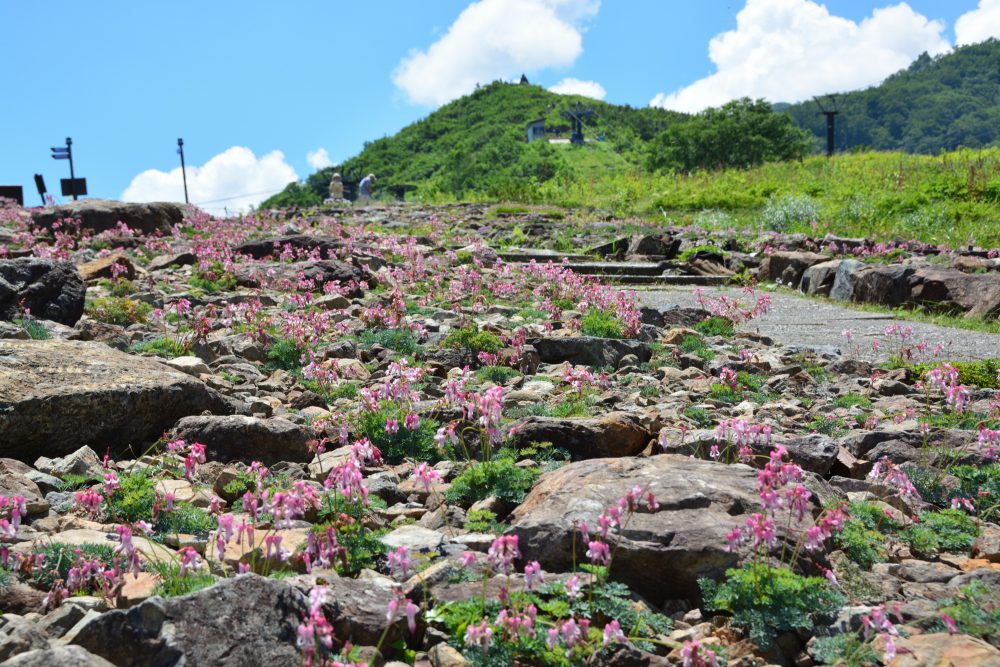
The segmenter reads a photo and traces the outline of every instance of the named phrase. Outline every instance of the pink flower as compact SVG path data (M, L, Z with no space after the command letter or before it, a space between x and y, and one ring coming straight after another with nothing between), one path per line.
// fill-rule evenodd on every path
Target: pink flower
M610 559L610 550L608 544L602 541L596 540L589 543L586 555L594 565L607 565Z
M404 579L408 578L411 572L412 560L410 556L408 547L401 546L388 554L388 564L392 575Z
M946 628L950 634L955 634L959 633L959 629L957 623L951 616L946 613L942 612L941 617L942 622L945 624Z
M197 551L191 546L182 547L178 552L181 558L181 561L179 569L179 576L186 576L187 571L196 569L199 567L200 563Z
M627 639L621 629L619 622L616 620L611 620L605 627L603 631L603 645L607 646L613 643L627 643Z
M463 568L468 567L476 562L477 558L475 552L469 551L465 551L462 555L461 560L461 564Z
M564 589L568 598L573 599L579 597L582 587L582 581L578 575L572 575L564 584Z
M540 565L537 561L533 561L524 567L524 574L525 584L528 590L532 590L539 584L544 583L543 573Z
M476 625L471 624L467 626L464 638L466 646L471 646L477 644L483 652L488 652L491 644L491 640L493 633L491 628L486 619L483 619L480 624Z
M512 573L514 569L514 561L521 556L518 546L518 535L505 535L494 540L489 549L487 554L487 558L491 566L495 569L506 574Z
M412 477L423 487L425 492L430 493L433 484L442 482L442 478L441 474L426 463L420 463L413 469Z

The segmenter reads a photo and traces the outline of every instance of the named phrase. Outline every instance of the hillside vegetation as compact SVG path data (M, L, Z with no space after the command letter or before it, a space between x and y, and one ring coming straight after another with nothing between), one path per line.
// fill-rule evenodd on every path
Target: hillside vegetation
M931 58L925 52L906 69L891 76L880 85L864 90L837 95L836 148L840 151L861 147L912 152L931 153L963 147L975 148L997 144L1000 129L1000 41L992 39L982 43L960 47L947 54ZM799 125L810 130L825 148L826 127L825 120L814 101L788 106L787 111Z

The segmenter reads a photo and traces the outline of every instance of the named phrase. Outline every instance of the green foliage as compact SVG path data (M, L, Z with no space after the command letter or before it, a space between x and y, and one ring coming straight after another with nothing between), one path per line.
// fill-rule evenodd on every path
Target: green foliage
M467 468L454 479L446 494L447 501L467 506L490 496L496 496L512 506L521 503L539 474L537 470L518 467L514 456L510 453L502 450L490 459L480 462L472 461Z
M682 339L679 347L682 352L686 354L692 354L706 361L710 361L715 358L715 353L706 345L704 339L699 335L687 335Z
M120 278L109 281L101 281L109 290L113 297L126 297L138 291L138 287L134 281L123 278Z
M619 339L623 337L622 325L619 319L612 313L596 308L590 308L584 315L581 321L581 330L582 335L606 338Z
M960 510L946 509L937 511L921 512L919 516L920 521L910 526L900 535L917 555L928 557L934 556L941 552L963 553L969 550L979 533L978 527L973 519Z
M415 334L410 329L377 329L364 331L359 334L359 341L368 348L378 345L395 351L405 355L414 355L419 348Z
M746 629L754 642L765 649L770 647L779 634L788 631L810 632L817 624L831 621L846 602L846 597L829 585L825 579L818 577L803 577L786 568L757 563L749 563L741 567L727 570L725 581L721 583L706 579L699 580L705 602L704 607L709 610L733 613L733 624Z
M812 146L807 133L797 127L790 116L774 112L766 101L743 98L728 103L718 108L709 108L681 123L674 124L652 142L647 165L650 170L673 170L720 169L730 167L746 168L766 162L799 159L805 156Z
M302 367L302 356L305 351L292 340L283 338L274 338L267 350L267 360L265 366L272 370L277 369L293 372L300 370Z
M814 638L811 643L810 653L815 657L819 664L837 665L843 667L867 667L881 663L881 656L875 651L871 642L863 641L857 633L845 633L841 634Z
M704 336L716 336L731 337L735 332L735 328L732 321L727 318L715 315L713 315L699 322L693 328Z
M886 548L887 538L884 532L896 531L900 526L879 508L869 503L857 502L851 504L848 508L849 519L845 522L844 529L836 538L839 547L854 562L866 569L870 569L874 563L886 561L887 555Z
M29 579L32 585L43 590L51 590L56 580L66 580L70 569L80 556L86 560L96 559L102 563L105 568L111 567L115 562L114 544L93 544L73 545L57 542L45 542L33 550L33 554L40 554L45 556L40 565L35 567L31 572Z
M805 427L809 432L813 431L834 437L838 437L846 434L848 430L844 419L830 415L816 415Z
M962 385L993 389L1000 389L1000 384L997 374L1000 369L1000 359L993 358L984 360L962 361L948 361L958 372L958 382ZM923 377L931 370L940 366L940 362L915 364L907 366L911 373L919 377Z
M93 476L71 473L66 473L60 478L59 490L64 492L81 490L94 484L101 480Z
M941 612L946 613L955 620L961 632L986 639L995 645L996 638L1000 637L1000 591L990 587L981 581L975 580L960 589L960 594L954 598L944 600L939 608Z
M480 352L495 353L502 349L503 344L499 336L491 332L481 331L473 324L451 330L441 343L442 347L466 349L475 355Z
M504 528L503 524L497 521L497 517L494 512L487 510L470 510L466 515L464 526L465 529L471 532L490 533L500 534Z
M52 335L42 323L32 318L24 318L13 320L14 324L21 326L27 333L29 337L34 340L44 340L51 339Z
M184 356L188 353L188 349L184 344L173 338L168 336L163 336L151 340L135 344L130 347L130 352L140 354L149 354L169 358Z
M781 232L799 231L808 229L809 225L819 220L820 214L818 203L815 199L807 195L785 195L781 197L771 197L764 208L761 215L762 226L766 229Z
M185 502L175 502L173 511L167 513L161 505L154 521L153 510L156 500L156 479L151 470L141 470L123 475L119 479L119 487L108 499L110 518L122 523L133 523L140 520L151 521L157 534L176 533L195 534L208 532L217 526L216 519L203 510Z
M683 415L695 423L700 428L708 428L714 424L714 420L711 416L708 411L703 408L689 407L684 410Z
M421 419L419 427L413 432L403 427L406 411L393 402L383 401L376 411L363 411L359 414L357 426L360 435L364 437L381 450L383 456L387 462L397 463L407 457L419 461L435 461L442 458L433 439L439 424L435 420L425 417ZM387 419L396 419L401 427L394 435L386 432L386 423Z
M236 277L231 273L227 272L221 262L217 261L212 263L208 269L197 271L189 280L189 284L194 288L199 289L207 293L214 293L234 290L237 285Z
M861 394L853 392L848 393L837 396L832 403L837 407L848 409L854 407L867 408L871 407L871 400L867 397Z
M503 366L484 366L476 371L476 377L481 381L490 381L501 386L513 378L522 374L514 368Z
M85 313L92 319L110 324L126 327L132 324L145 322L152 309L150 304L132 299L119 297L102 297L86 303Z
M147 564L147 569L157 574L161 578L154 590L154 594L167 598L181 596L201 590L210 586L216 582L216 577L202 569L194 572L188 571L182 577L179 565L169 562L151 562Z

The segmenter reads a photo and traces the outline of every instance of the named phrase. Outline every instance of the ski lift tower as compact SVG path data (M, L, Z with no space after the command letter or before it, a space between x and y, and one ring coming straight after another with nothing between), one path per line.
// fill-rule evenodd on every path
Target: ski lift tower
M838 114L837 103L835 96L827 94L825 103L818 98L814 99L822 114L826 116L827 140L827 157L832 157L835 149L835 118Z
M594 115L593 109L585 108L579 106L561 112L562 117L569 119L572 126L571 143L580 145L584 144L584 140L583 127L585 119L588 120Z

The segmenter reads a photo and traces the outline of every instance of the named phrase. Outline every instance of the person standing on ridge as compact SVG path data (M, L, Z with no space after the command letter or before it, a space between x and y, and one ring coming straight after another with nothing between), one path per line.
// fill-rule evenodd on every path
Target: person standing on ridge
M372 198L372 192L376 179L375 175L370 173L364 178L360 182L358 190L359 194L359 200L366 201L370 201Z

